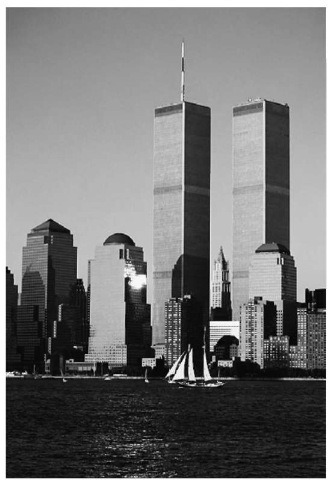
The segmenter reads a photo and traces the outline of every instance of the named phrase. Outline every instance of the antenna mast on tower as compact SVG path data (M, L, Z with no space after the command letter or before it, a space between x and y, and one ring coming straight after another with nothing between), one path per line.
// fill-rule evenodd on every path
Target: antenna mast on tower
M185 47L184 40L182 40L182 46L181 65L181 102L184 102L185 96L185 64L184 51Z

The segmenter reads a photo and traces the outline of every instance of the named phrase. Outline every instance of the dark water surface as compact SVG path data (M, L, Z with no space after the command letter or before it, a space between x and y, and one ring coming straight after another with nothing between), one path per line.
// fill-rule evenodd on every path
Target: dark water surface
M156 477L203 478L214 477L231 478L254 477L325 477L325 431L326 427L325 408L326 382L306 381L232 381L218 389L185 389L156 380L146 384L140 380L115 380L111 381L70 379L66 384L59 379L7 379L7 477Z

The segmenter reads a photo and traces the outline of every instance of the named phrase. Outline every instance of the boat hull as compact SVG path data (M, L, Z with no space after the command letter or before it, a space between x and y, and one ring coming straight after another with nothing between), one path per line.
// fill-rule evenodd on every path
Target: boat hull
M176 382L179 386L189 388L218 388L223 386L225 384L222 382L201 383L181 382Z

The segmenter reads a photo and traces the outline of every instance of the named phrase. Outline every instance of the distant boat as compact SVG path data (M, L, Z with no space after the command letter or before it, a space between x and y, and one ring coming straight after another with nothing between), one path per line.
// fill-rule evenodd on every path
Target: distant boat
M225 384L223 382L215 381L211 376L208 368L205 349L205 346L203 346L203 368L202 375L199 380L195 377L193 359L193 350L191 347L189 350L183 357L177 368L175 373L170 382L171 383L176 383L182 387L201 388L217 388L222 386Z
M65 379L64 374L62 368L61 371L62 379L63 383L66 383L67 381L67 379Z
M217 383L222 384L224 384L224 381L223 383L220 379L219 381L220 377L220 368L218 368L218 374Z
M148 371L146 367L145 372L145 383L149 383L148 375Z
M35 363L33 366L33 374L32 374L34 379L36 380L41 378L41 375L37 374L35 366Z

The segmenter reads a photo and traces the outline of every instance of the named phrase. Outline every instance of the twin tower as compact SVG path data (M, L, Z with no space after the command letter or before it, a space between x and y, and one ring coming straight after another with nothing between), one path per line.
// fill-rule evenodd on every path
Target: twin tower
M210 108L184 101L183 93L179 103L155 109L154 138L154 216L153 249L153 298L152 313L153 345L165 343L164 304L172 297L194 296L202 307L202 327L208 334L209 312L210 229L211 116ZM233 108L233 265L232 286L234 319L239 320L239 306L249 300L249 266L252 255L263 244L273 243L281 244L289 250L290 197L289 172L289 106L258 98ZM224 209L225 205L212 205L217 209ZM229 162L230 152L225 157Z

